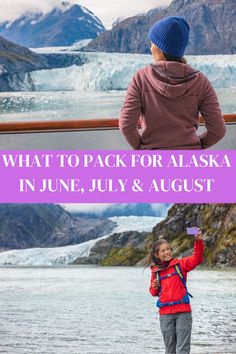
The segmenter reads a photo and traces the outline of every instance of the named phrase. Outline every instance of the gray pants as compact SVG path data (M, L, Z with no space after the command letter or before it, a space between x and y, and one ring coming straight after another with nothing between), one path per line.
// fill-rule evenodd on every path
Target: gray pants
M180 313L164 315L160 315L160 325L163 337L166 350L165 354L190 354L191 335L192 321L192 316L190 312L183 312L185 313Z

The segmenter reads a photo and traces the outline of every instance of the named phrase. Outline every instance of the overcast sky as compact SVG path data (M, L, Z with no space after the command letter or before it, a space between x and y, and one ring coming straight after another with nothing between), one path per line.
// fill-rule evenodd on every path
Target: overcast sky
M68 204L61 204L62 207L71 212L84 212L82 213L91 212L95 212L95 213L104 211L105 210L110 206L114 205L115 204L104 203L100 203L88 204L90 203L82 204L72 204L66 203ZM152 206L152 207L154 210L155 211L162 209L162 204L153 203Z
M142 0L144 1L138 0L81 0L70 0L71 3L76 3L82 5L86 7L94 13L102 21L106 28L110 28L112 23L118 18L126 18L140 13L144 13L153 8L160 6L165 6L169 4L172 0ZM41 11L46 12L53 8L53 7L61 2L60 0L42 0L38 1L32 0L14 0L8 1L4 0L0 0L0 21L10 20L14 19L26 11Z

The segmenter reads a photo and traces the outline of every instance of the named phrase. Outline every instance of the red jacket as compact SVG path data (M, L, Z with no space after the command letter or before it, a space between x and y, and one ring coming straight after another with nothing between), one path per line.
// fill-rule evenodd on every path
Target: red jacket
M194 251L192 256L186 257L179 259L176 258L171 260L169 266L164 270L160 270L156 265L151 267L151 281L149 291L154 296L159 296L159 289L152 288L152 282L156 277L156 273L159 269L161 277L162 277L175 271L174 265L179 264L181 268L183 275L187 282L187 273L192 270L198 265L202 263L203 259L204 244L202 240L199 240L194 242ZM160 298L161 302L168 302L181 300L186 293L186 290L179 276L174 274L172 277L166 278L161 281L161 293ZM160 314L170 314L182 312L191 312L191 308L189 304L179 304L177 305L167 306L160 308Z

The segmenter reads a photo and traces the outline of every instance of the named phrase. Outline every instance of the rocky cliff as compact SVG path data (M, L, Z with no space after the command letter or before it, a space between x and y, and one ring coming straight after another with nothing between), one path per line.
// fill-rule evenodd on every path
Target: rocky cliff
M236 266L236 204L176 204L169 210L167 218L159 224L153 229L151 240L155 240L159 238L165 238L170 242L177 256L183 256L191 254L193 241L192 237L186 235L186 227L197 225L203 232L205 244L205 265L212 266Z
M192 253L194 238L186 234L186 227L197 226L202 230L204 236L205 246L205 256L204 265L222 267L227 266L232 267L236 266L236 204L175 204L169 209L167 217L153 229L152 234L134 232L115 234L108 238L103 240L99 240L91 250L90 257L86 259L78 259L75 263L98 263L104 265L144 265L147 260L147 256L151 244L159 238L165 238L170 243L174 250L174 255L178 257L188 256Z
M84 217L73 217L60 206L51 204L0 204L0 247L1 251L11 249L21 249L37 247L54 247L78 244L93 239L97 238L111 232L115 224L111 221L107 219L92 219Z
M189 23L191 28L190 35L190 41L185 54L191 55L230 54L236 53L235 35L236 31L236 11L235 0L173 0L169 7L162 9L153 9L146 14L132 17L120 22L109 31L104 32L94 40L90 42L84 50L90 50L110 52L135 53L150 53L149 44L147 37L148 32L151 26L157 21L166 16L183 16Z

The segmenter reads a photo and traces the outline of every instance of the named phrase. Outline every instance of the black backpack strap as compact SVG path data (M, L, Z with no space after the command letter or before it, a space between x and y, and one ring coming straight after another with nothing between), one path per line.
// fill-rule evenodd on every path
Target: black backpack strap
M161 279L160 270L159 270L155 272L156 278L158 280L159 288L159 298L161 294Z

